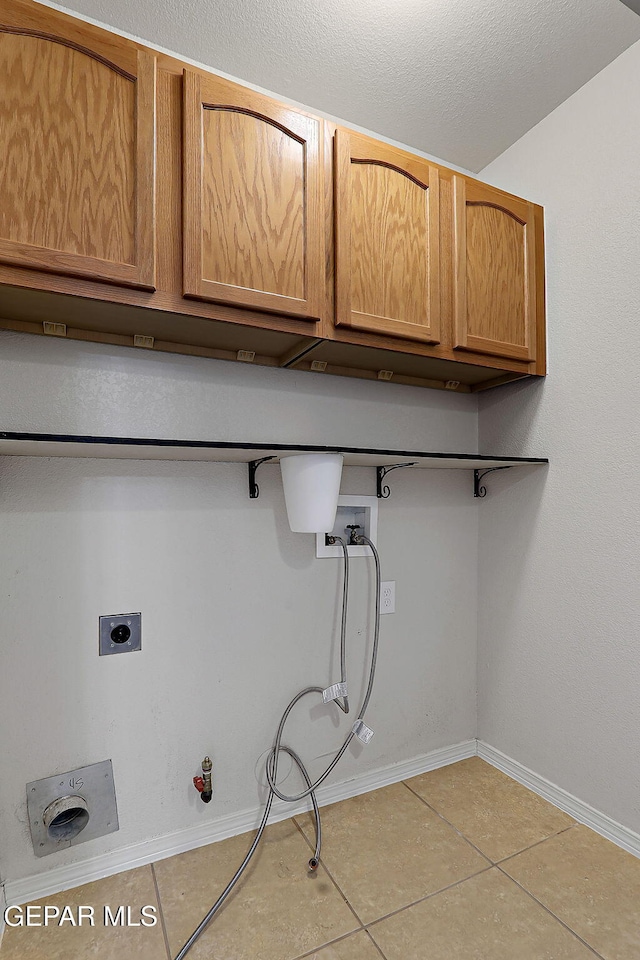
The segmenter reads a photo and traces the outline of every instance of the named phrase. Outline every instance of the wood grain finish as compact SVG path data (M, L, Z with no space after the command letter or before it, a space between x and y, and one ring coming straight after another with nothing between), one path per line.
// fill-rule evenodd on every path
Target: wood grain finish
M433 343L439 342L439 170L426 161L384 144L339 128L335 136L336 298L336 324L374 333Z
M454 241L455 277L454 299L455 331L454 347L522 361L534 361L536 356L536 289L534 205L510 196L487 186L455 175L453 182L455 236Z
M376 317L399 318L410 324L423 324L428 293L428 259L425 255L428 245L428 218L425 187L393 169L373 164L354 164L351 171L352 207L351 232L351 259L352 263L351 290L352 309L355 313Z
M0 33L26 36L60 44L74 50L99 62L110 69L118 73L124 78L132 82L136 81L136 76L130 73L122 67L108 59L99 53L87 47L83 46L74 40L27 27L18 27L0 23Z
M135 79L137 75L137 56L140 49L147 49L138 44L106 30L100 29L91 24L31 0L4 0L0 6L0 28L13 32L51 38L62 44L89 51L91 56L102 60L123 74Z
M185 71L184 137L184 295L312 320L322 318L324 298L324 213L322 151L322 122L222 79Z
M537 349L536 361L488 351L486 339L461 349L453 323L459 276L455 273L453 181L458 175L444 167L351 133L346 181L338 169L336 186L355 181L360 220L352 241L339 238L341 278L348 263L347 285L335 283L334 226L344 227L346 208L334 192L334 126L210 75L205 70L191 69L202 89L213 83L216 94L193 111L197 150L190 155L184 150L185 108L184 63L30 0L2 0L0 39L24 45L0 79L0 216L13 224L14 236L4 237L0 228L0 327L42 333L43 320L67 323L67 337L133 345L133 334L154 336L156 350L234 358L238 349L255 350L257 363L295 365L299 370L318 354L327 362L326 372L376 379L379 368L394 371L392 382L443 387L446 380L460 380L461 390L476 390L517 377L545 373L543 209L535 206ZM103 228L88 230L74 209L68 221L50 204L48 189L37 194L31 220L20 212L35 184L7 182L6 164L13 162L3 139L26 107L41 112L40 124L50 123L55 99L50 78L60 64L72 63L79 110L100 103L96 84L106 86L128 106L118 122L109 116L114 142L133 170L135 202L114 199L132 196L129 171L107 201L87 199L92 182L105 182L97 167L107 161L103 150L95 161L79 159L85 195L71 198L70 205L87 201L87 218L103 210ZM17 133L27 164L44 165L47 152L80 127L96 143L108 140L96 118L73 117L66 133L60 126L32 137L30 121ZM189 162L211 172L203 195L210 211L190 210L187 181ZM362 269L352 278L349 265L353 247L361 263L391 249L389 272ZM470 192L483 186L464 179L469 203L483 203L473 211L494 209L521 201L494 190L493 207ZM200 262L190 281L208 292L184 297L183 267ZM426 332L416 292L427 277L428 320L433 340ZM410 210L408 236L404 249L398 228L400 209ZM351 312L347 323L335 327L335 298ZM36 42L58 51L25 58L23 52ZM199 217L206 229L184 238L182 226ZM18 105L5 76L20 76ZM240 242L226 243L225 229L230 223ZM320 185L315 194L314 164L321 157ZM262 228L254 234L244 210L249 211ZM131 263L100 259L100 256L130 256ZM52 249L43 243L65 243L74 251ZM373 232L364 234L369 225L363 213L372 210ZM217 144L229 140L223 163ZM47 57L58 65L41 75ZM74 157L70 146L61 160L62 166ZM307 356L299 345L319 343ZM155 162L160 186L154 203ZM429 259L417 254L426 239ZM113 222L113 210L121 209L120 222ZM159 230L154 245L154 208ZM426 215L419 197L427 195Z
M132 80L121 68L81 46L10 26L0 33L0 135L4 160L0 170L0 261L28 267L154 289L154 229L155 57L141 50L137 55L137 77Z
M526 290L524 225L502 209L485 205L468 204L466 210L467 252L467 323L469 337L483 337L495 342L526 344ZM492 310L488 309L489 304L495 305Z
M109 261L131 263L135 254L134 219L134 143L131 129L121 123L121 118L135 115L134 84L88 55L45 39L1 34L0 39L0 69L2 73L3 105L2 140L4 155L0 183L0 235L20 243ZM105 118L98 131L87 127L87 119L99 116Z
M304 144L278 128L251 115L232 111L206 109L203 115L203 173L202 196L203 224L203 273L205 278L215 278L222 284L258 289L300 300L305 298L304 252ZM243 149L243 144L251 144L253 149L249 151Z

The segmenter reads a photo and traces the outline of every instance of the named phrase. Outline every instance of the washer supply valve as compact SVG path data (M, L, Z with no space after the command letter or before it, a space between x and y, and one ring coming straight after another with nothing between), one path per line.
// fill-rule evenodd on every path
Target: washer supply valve
M346 526L345 530L351 530L348 541L349 545L358 545L362 543L362 537L357 531L361 530L361 526L358 524L350 524Z
M202 772L203 776L197 776L193 778L193 784L200 794L203 802L208 803L212 797L212 762L207 755L202 762Z

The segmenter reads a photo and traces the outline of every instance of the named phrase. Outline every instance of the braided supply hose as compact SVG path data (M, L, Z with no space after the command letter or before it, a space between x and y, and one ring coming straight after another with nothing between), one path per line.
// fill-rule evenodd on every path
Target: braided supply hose
M225 888L176 956L175 960L184 960L188 952L224 904L246 870L259 845L268 822L274 796L286 802L297 802L309 796L313 806L315 826L315 851L309 862L309 870L316 870L320 862L322 835L320 814L315 791L333 771L356 735L355 731L363 721L372 693L375 675L379 642L381 574L379 555L373 543L364 535L353 537L350 542L367 544L371 550L374 558L376 579L374 632L370 667L367 686L357 719L332 760L316 780L312 780L303 762L296 752L282 742L285 726L292 709L303 698L311 694L324 695L324 688L317 686L306 687L291 700L281 717L272 748L266 760L265 769L269 792L260 824L246 856ZM277 786L278 761L282 752L290 756L298 768L307 787L295 795L284 794ZM349 572L349 561L347 545L341 538L335 537L334 542L339 543L343 549L344 563L341 632L341 684L346 685L346 630ZM345 714L350 711L347 694L334 700Z

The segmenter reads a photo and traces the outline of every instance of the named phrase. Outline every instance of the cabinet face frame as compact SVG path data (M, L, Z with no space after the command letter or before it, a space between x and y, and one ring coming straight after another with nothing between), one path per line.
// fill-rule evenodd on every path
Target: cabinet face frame
M183 204L183 296L271 313L303 320L320 321L325 313L325 238L323 146L324 126L322 121L255 92L214 76L206 77L193 71L184 69ZM258 122L271 125L301 145L304 158L301 181L304 193L302 216L303 244L302 258L304 296L296 297L205 278L203 237L205 226L203 210L204 113L207 109L247 115Z
M438 169L428 161L386 144L338 127L335 134L334 162L336 262L336 326L349 327L355 330L435 344L440 343L439 178ZM367 164L385 167L417 184L426 193L426 247L424 251L426 287L424 304L426 323L409 322L398 317L389 317L355 311L352 306L352 247L353 193L351 183L351 168L353 164Z
M537 299L536 294L536 226L535 205L506 194L489 186L454 175L453 179L454 235L454 348L522 361L532 362L536 360ZM524 320L524 344L469 334L468 311L468 254L467 211L468 206L493 207L522 226L523 244L524 289L523 294Z
M134 225L134 263L119 262L0 237L0 262L42 271L102 281L151 291L155 289L155 186L156 56L145 50L137 50L136 76L100 54L72 40L26 27L0 24L0 36L32 37L71 49L102 64L135 85L135 102L134 195L135 200Z

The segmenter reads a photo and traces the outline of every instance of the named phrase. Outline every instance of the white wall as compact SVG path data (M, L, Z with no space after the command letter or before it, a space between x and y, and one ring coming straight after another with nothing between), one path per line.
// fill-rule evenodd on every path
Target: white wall
M0 861L5 878L18 879L258 805L256 761L269 748L280 711L301 686L337 680L335 628L340 566L336 560L314 560L314 538L288 532L278 467L261 468L259 501L248 501L246 469L240 465L138 461L0 458L0 704ZM477 399L427 390L48 339L0 332L0 427L7 430L261 441L319 442L460 451L477 449ZM468 472L407 470L392 474L392 498L380 504L379 539L384 578L397 580L397 614L383 619L379 673L369 716L376 735L366 750L354 749L333 776L338 781L475 736L477 515ZM113 758L121 831L39 860L33 856L26 819L25 783L104 758ZM143 613L143 652L98 659L98 615L138 610ZM310 703L299 707L289 741L311 759L329 752L341 736L330 713ZM350 623L354 687L363 681L362 658L367 634L365 561L356 561ZM200 802L190 782L204 753L212 755L217 791L209 807ZM348 469L343 477L342 492L375 493L374 469Z
M481 738L631 828L640 831L640 769L637 744L640 725L639 585L640 353L640 44L636 44L480 174L496 185L546 205L547 224L549 377L536 387L514 385L482 395L480 403L480 449L497 453L549 456L551 462L546 480L543 473L492 475L488 497L480 511L479 732Z

